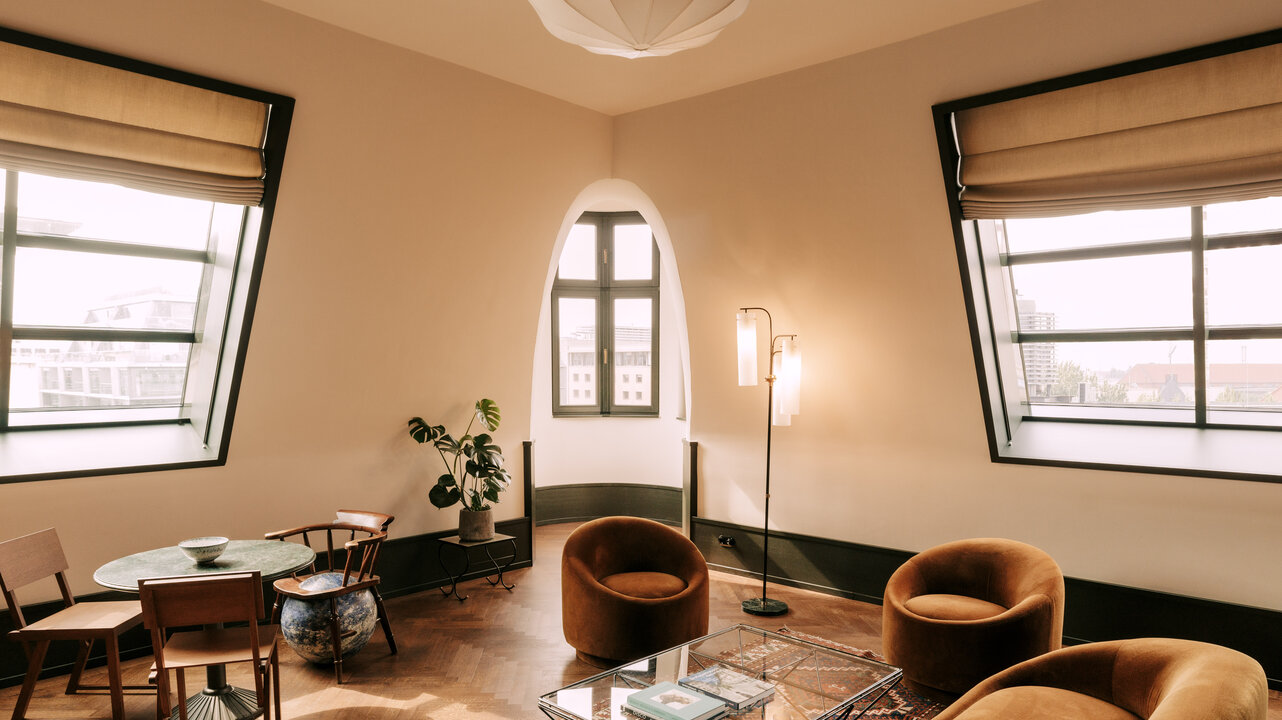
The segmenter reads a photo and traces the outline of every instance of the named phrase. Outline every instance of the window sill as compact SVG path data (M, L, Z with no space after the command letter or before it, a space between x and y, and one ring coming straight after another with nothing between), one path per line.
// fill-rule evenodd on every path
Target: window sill
M1027 420L1019 425L1011 444L998 448L994 461L1003 462L1166 474L1206 476L1268 482L1282 482L1277 458L1282 456L1282 431L1226 429L1037 421Z
M221 464L222 460L215 450L205 447L190 423L19 431L0 434L0 484L58 478L129 473Z

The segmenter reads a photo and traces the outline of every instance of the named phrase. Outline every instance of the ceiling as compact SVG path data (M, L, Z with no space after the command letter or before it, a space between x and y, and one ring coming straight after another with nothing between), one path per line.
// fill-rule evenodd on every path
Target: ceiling
M263 0L274 5L376 39L457 64L611 116L693 96L886 45L1032 2L1037 0L751 0L746 12L708 45L664 57L629 59L596 55L550 36L526 0Z

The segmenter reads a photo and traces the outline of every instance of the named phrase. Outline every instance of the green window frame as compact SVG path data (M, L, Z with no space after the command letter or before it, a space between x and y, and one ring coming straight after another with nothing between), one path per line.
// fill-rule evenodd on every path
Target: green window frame
M649 225L637 212L586 212L574 223L581 229L591 228L591 248L576 247L582 258L590 251L593 278L564 278L559 268L551 290L552 408L553 417L602 416L658 417L659 411L659 332L660 270L658 245L650 234L650 270L647 279L616 279L616 228ZM589 301L594 327L582 329L561 328L562 302ZM631 301L649 301L648 337L646 328L617 321L618 308Z

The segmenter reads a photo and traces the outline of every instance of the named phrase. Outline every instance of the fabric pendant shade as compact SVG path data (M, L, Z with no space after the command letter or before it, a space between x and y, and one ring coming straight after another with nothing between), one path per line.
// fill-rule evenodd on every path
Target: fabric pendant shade
M1282 45L1275 44L958 111L953 117L960 161L958 177L963 214L966 219L1058 216L1104 210L1185 206L1257 198L1282 193Z
M707 44L726 26L742 15L750 0L529 0L545 26L553 36L596 53L633 58L666 55Z
M0 43L0 166L16 170L111 183L160 193L247 205L260 204L264 189L263 143L269 107L261 102L10 43Z

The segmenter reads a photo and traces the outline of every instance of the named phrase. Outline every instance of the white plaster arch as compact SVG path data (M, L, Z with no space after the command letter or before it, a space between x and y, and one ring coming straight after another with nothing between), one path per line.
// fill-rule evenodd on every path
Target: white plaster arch
M634 211L640 213L649 225L659 248L663 286L661 303L669 304L672 311L668 317L677 341L680 372L680 407L675 409L675 417L684 424L684 437L688 438L690 402L690 377L689 346L684 299L675 250L662 216L653 202L635 183L617 178L608 178L594 182L582 190L567 209L548 257L548 265L540 299L539 325L532 361L531 440L539 441L540 429L548 427L547 418L551 404L550 371L550 296L560 256L570 230L581 215L589 211ZM624 418L595 418L599 422L615 424L628 421ZM680 484L680 473L658 484ZM670 370L661 381L661 385L672 382ZM543 474L536 475L536 484L545 484ZM582 422L589 419L574 418L567 422ZM660 414L667 416L661 401ZM671 450L679 456L680 447Z

